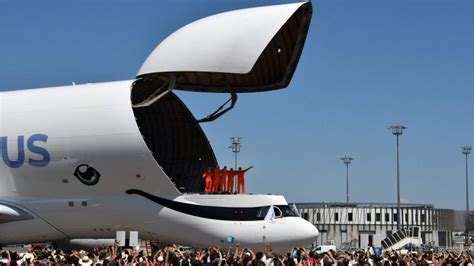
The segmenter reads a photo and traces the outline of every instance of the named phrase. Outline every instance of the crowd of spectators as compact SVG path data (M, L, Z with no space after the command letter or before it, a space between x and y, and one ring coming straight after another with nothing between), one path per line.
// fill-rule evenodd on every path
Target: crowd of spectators
M294 248L286 254L276 254L271 252L270 248L267 244L263 251L256 251L246 248L241 248L237 245L224 250L219 247L210 247L206 249L190 249L185 251L181 250L174 244L155 251L151 254L135 249L117 247L97 248L89 251L81 250L73 250L69 252L65 252L60 249L45 248L37 249L29 248L26 252L21 253L4 250L0 250L0 266L29 265L106 265L133 266L137 265L154 266L192 266L196 265L211 266L316 266L367 265L371 266L378 265L466 265L472 265L473 255L468 251L413 252L385 251L379 254L370 246L364 250L346 252L331 250L320 254L304 248Z

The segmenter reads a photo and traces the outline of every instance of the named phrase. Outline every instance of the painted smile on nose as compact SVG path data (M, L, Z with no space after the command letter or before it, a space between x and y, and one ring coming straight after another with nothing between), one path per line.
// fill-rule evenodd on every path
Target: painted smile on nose
M244 207L232 207L210 206L186 203L162 198L137 189L126 190L126 193L132 195L138 195L143 197L160 205L181 213L208 219L232 221L259 221L264 220L264 218L267 213L270 206ZM283 209L284 206L277 205Z

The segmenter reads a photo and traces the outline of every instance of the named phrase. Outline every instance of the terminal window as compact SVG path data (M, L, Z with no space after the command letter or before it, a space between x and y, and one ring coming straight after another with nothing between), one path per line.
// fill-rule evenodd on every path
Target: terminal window
M321 220L321 216L320 213L316 213L316 221L320 222L319 221Z
M369 221L370 223L371 219L371 213L367 213L367 221Z
M408 213L405 213L405 221L407 224L409 219L408 218Z
M424 213L422 213L421 216L421 223L425 223L426 221L426 217Z
M397 213L394 213L393 216L393 221L398 221L398 217Z
M339 221L339 214L336 212L334 215L334 219L336 222Z
M390 217L389 213L385 213L385 222L389 222L390 221Z
M348 221L351 222L353 221L353 214L352 213L348 213Z
M308 220L308 213L302 213L302 218L306 220Z
M376 221L379 222L381 221L381 214L380 213L376 213Z

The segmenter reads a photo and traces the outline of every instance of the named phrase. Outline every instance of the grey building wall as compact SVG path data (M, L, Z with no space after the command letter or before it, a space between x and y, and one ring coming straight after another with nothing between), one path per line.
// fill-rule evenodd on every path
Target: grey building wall
M335 244L339 247L346 248L350 247L355 248L366 247L370 242L375 246L380 246L380 241L397 230L397 208L396 204L384 203L352 203L322 202L320 203L295 203L302 217L311 222L317 227L320 232L319 238L315 241L315 245L330 244ZM401 209L401 228L409 228L415 226L420 227L423 243L428 244L445 247L451 247L452 243L453 232L465 230L466 212L446 209L436 209L432 204L402 204Z

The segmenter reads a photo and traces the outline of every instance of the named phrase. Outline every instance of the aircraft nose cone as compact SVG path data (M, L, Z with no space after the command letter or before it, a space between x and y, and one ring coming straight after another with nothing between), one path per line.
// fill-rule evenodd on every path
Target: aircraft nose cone
M304 220L304 229L308 238L313 240L317 238L319 235L319 231L313 224L308 221Z
M317 228L311 223L301 218L299 218L297 229L298 238L302 241L308 244L309 244L316 240L316 239L319 235L319 232Z

